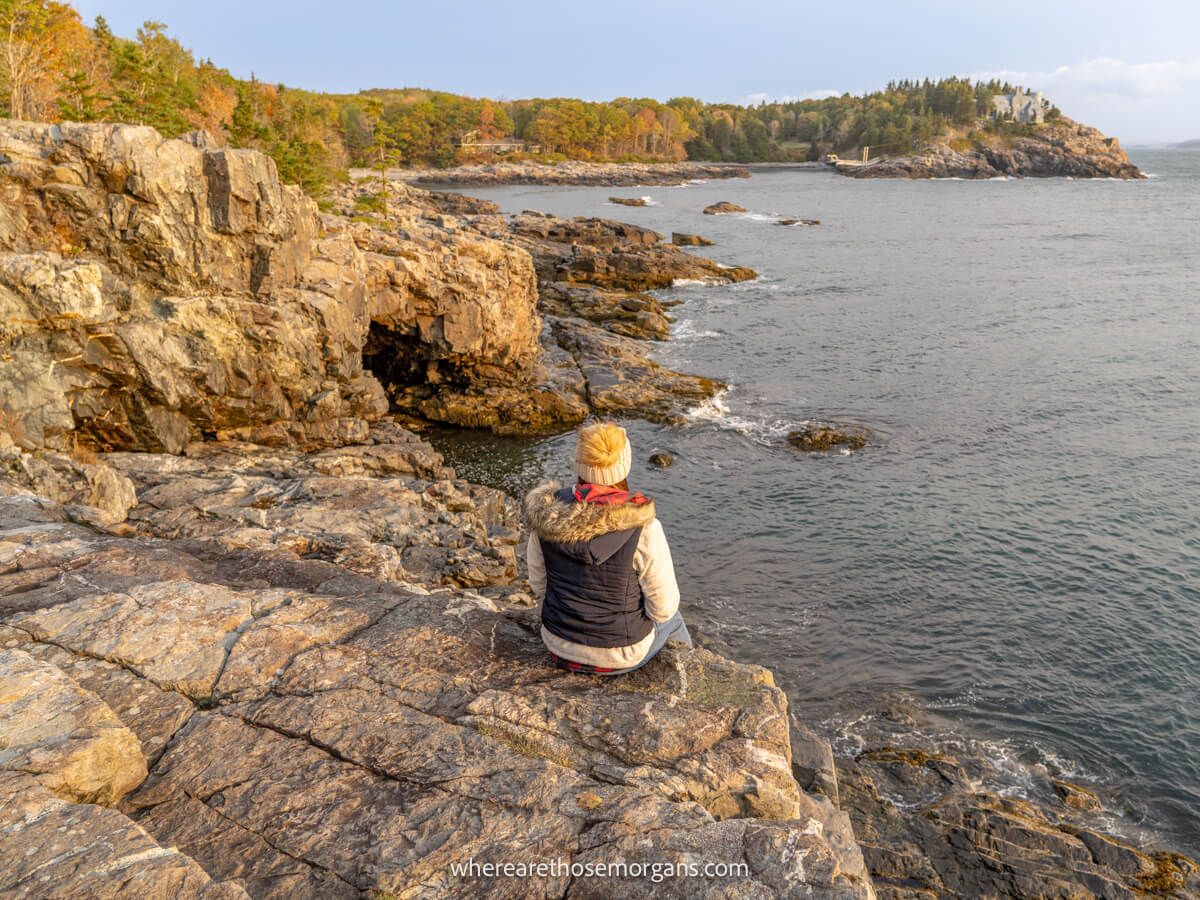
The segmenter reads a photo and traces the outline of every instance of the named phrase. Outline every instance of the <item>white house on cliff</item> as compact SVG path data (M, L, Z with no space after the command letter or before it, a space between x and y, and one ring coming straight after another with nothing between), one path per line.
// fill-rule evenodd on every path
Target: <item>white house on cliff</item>
M993 95L992 118L1013 120L1025 124L1040 124L1044 122L1044 116L1049 104L1044 98L1041 92L1028 93L1019 86L1014 93Z

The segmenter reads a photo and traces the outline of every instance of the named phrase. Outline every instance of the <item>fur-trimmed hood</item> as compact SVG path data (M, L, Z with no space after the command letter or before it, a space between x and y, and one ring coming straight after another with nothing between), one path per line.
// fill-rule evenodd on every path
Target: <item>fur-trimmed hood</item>
M551 481L536 488L527 495L524 502L524 513L529 526L544 540L563 543L586 542L603 535L646 526L656 518L656 512L653 500L642 503L603 504L578 502L564 502L555 495L562 488L560 483Z

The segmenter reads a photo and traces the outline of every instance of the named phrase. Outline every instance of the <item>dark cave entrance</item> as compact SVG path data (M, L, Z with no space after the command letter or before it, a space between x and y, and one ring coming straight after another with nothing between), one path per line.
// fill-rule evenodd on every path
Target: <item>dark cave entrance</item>
M372 321L370 325L366 343L363 349L363 364L382 384L393 407L398 395L408 388L426 384L428 380L428 361L427 350L417 335L393 329L384 324Z

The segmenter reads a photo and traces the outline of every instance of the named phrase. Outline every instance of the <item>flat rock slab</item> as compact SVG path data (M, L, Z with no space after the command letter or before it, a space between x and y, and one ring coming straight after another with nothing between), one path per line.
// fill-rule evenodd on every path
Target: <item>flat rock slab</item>
M767 672L697 650L669 647L649 666L619 683L598 681L551 667L531 612L502 612L483 596L456 588L417 589L370 578L320 560L284 559L247 549L235 560L194 554L195 543L103 534L62 520L54 506L0 497L0 545L6 561L0 572L0 650L51 683L77 678L96 689L95 704L127 718L126 745L155 759L148 778L114 810L85 805L63 810L81 823L76 842L88 868L68 855L48 861L25 846L35 832L17 829L5 853L35 857L46 885L89 885L98 858L123 870L130 856L157 868L112 882L144 893L187 896L242 886L253 897L359 897L369 893L556 897L585 887L566 870L519 878L455 872L457 864L691 859L748 867L711 882L755 895L870 896L870 885L836 816L805 799L791 775L786 702ZM586 888L678 894L682 884L648 886L607 877Z
M238 884L214 882L194 860L174 849L161 846L144 829L116 810L94 805L66 802L26 775L0 775L0 896L18 898L178 898L182 900L246 900L247 894Z

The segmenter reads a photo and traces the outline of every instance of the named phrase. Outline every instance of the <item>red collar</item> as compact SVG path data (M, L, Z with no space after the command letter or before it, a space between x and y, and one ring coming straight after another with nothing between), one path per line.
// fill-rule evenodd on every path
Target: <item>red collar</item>
M629 503L635 505L643 505L650 501L640 492L634 493L611 486L588 484L576 484L573 493L575 502L614 505Z

